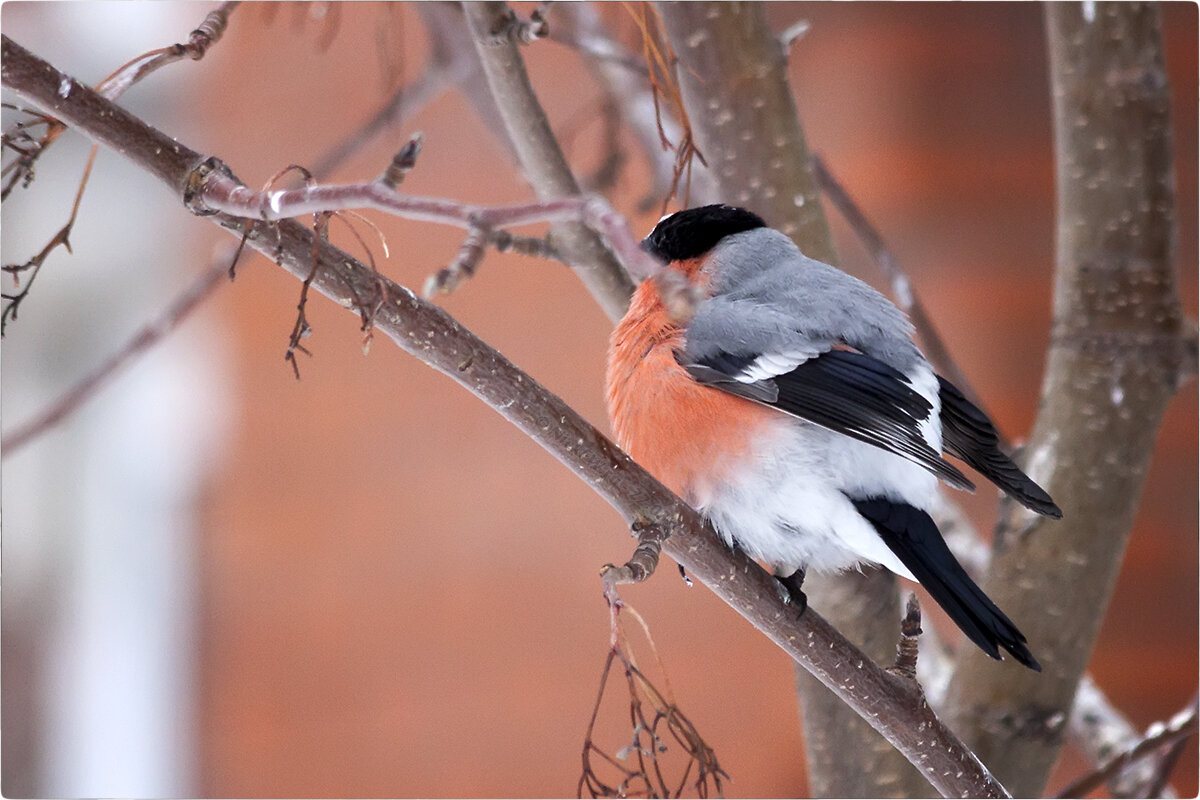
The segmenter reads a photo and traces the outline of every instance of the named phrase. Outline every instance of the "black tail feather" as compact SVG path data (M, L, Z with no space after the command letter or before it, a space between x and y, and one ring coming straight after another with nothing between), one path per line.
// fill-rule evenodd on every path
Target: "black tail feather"
M1011 621L983 592L967 574L951 553L935 524L927 513L910 505L878 498L860 499L850 498L860 514L870 522L888 547L912 573L950 617L970 639L992 658L1001 659L999 648L1006 650L1020 663L1039 672L1040 666L1026 645L1026 639Z

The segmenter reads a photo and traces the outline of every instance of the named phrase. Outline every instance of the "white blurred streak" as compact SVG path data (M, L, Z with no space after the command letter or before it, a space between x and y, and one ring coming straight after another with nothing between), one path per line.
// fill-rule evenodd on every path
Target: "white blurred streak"
M5 795L18 786L10 770L27 770L19 785L43 796L195 796L196 606L197 501L220 456L227 426L228 367L215 333L194 319L124 372L73 416L3 464L4 623L32 635L32 674L14 674L5 660L5 697L29 692L28 719L5 715L6 756L13 738L32 737L33 764L4 760ZM6 430L55 398L169 302L197 272L209 267L207 244L182 237L199 232L168 192L112 154L101 151L72 237L74 256L61 249L51 256L4 342L3 423ZM4 33L92 84L136 54L186 38L208 7L199 3L5 4ZM67 216L88 145L70 132L40 162L32 188L15 191L3 208L3 262L20 262L37 252ZM130 108L155 110L154 124L182 132L190 121L172 115L171 90L201 78L194 64L177 65L192 75L157 74L129 92Z

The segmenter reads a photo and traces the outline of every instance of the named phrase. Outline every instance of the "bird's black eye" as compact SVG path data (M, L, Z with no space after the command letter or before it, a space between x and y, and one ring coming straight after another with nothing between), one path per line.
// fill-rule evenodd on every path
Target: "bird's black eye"
M642 242L643 249L665 261L676 261L695 258L707 252L726 236L767 226L762 218L744 209L727 205L717 204L679 211L661 220L654 229Z

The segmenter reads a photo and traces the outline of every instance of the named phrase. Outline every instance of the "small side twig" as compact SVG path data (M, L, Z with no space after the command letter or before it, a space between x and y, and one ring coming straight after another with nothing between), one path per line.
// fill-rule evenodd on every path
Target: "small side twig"
M783 30L779 35L780 45L785 54L789 52L792 46L810 30L811 24L808 20L802 19L793 23Z
M500 253L513 252L532 257L568 263L549 239L545 237L518 236L503 230L491 231L488 243Z
M423 295L428 298L440 293L449 293L474 275L485 252L491 233L486 226L475 226L469 228L457 255L451 263L428 278L423 287Z
M1166 723L1157 723L1149 728L1144 738L1131 748L1117 755L1096 769L1075 780L1062 789L1056 796L1060 798L1074 798L1083 797L1117 775L1130 764L1167 746L1194 735L1200 726L1200 706L1195 696L1190 704Z
M474 276L486 252L486 247L491 245L498 253L510 252L570 264L547 237L518 236L504 230L494 230L487 226L470 227L454 261L427 278L423 286L423 295L428 298L440 293L450 293Z
M205 17L198 27L191 32L186 43L178 43L144 53L128 62L96 86L96 92L111 100L122 95L128 88L159 68L186 58L197 60L202 59L210 47L221 39L228 25L229 16L240 3L231 1L224 3Z
M232 266L221 264L212 267L193 281L158 317L142 328L115 353L74 386L30 420L5 433L0 441L1 456L6 459L65 419L96 394L122 369L173 331L221 284L226 273ZM234 257L235 262L242 249L239 245Z
M418 131L413 134L405 144L398 150L388 168L379 179L384 186L394 190L402 183L407 174L414 166L423 146L424 136L422 132Z
M921 613L919 603L915 593L909 593L906 603L906 612L901 624L901 634L894 663L888 670L894 674L915 681L918 658L918 640L922 632L921 625Z
M26 189L35 177L34 165L42 150L58 134L50 135L55 131L61 132L66 127L55 118L41 112L7 103L0 103L2 107L18 111L29 116L30 119L17 122L0 137L0 147L15 154L15 158L11 160L0 169L0 176L8 176L0 191L0 201L6 200L17 184ZM46 130L40 138L35 138L30 131L33 127L45 126Z
M531 14L529 20L522 20L510 9L504 17L498 20L496 24L489 33L486 43L490 45L499 45L511 42L519 44L530 44L548 35L550 29L545 18L550 2L542 2Z
M642 582L652 575L657 566L664 542L669 532L661 525L653 522L638 520L631 525L631 531L638 539L638 544L630 560L620 567L607 563L602 569L601 573L606 589L616 585Z
M306 317L306 311L309 291L319 269L319 245L327 237L328 223L333 213L325 212L314 214L313 230L314 234L312 250L313 254L311 270L302 281L300 296L297 307L297 315L284 357L291 365L296 379L301 379L296 352L300 352L310 357L312 353L301 344L302 340L312 335L312 329Z
M15 320L21 303L27 298L36 278L49 255L61 245L71 252L69 237L75 223L83 196L98 150L98 145L93 145L76 193L70 215L67 221L38 254L23 264L2 266L3 272L10 274L16 283L20 285L20 277L24 272L29 272L23 288L13 294L5 293L1 295L8 302L0 314L0 337L5 334L9 320Z

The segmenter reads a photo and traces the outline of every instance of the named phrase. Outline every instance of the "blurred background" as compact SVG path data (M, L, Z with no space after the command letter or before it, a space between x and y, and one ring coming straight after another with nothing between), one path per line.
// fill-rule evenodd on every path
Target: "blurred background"
M619 516L556 461L464 390L380 338L364 356L357 318L319 297L307 309L314 331L298 382L283 358L301 287L270 261L250 254L196 315L65 422L3 462L3 793L8 796L572 796L609 639L598 568L629 557L631 542ZM1018 441L1032 428L1049 328L1054 241L1052 136L1043 22L1038 4L773 3L767 13L777 31L805 18L812 28L790 51L791 79L811 148L821 154L879 229L1002 430ZM121 103L190 147L219 156L252 186L292 163L310 166L369 119L395 86L417 81L430 54L420 16L410 4L262 4L244 4L204 61L171 64L128 91ZM232 237L190 216L166 188L101 150L71 241L74 253L55 252L3 341L3 427L6 432L51 402L161 310L198 274L229 254ZM1194 380L1178 394L1165 419L1124 568L1089 670L1117 706L1140 728L1183 708L1197 688L1197 392ZM794 796L807 791L790 661L702 586L687 587L669 567L622 596L646 618L676 701L718 753L729 796ZM602 380L609 321L565 266L493 252L473 280L439 303L605 431ZM355 182L377 176L412 130L425 131L425 148L405 190L487 205L531 198L504 147L458 92L446 91L405 124L366 145L326 179ZM212 4L5 3L3 32L85 83L95 84L136 54L185 39ZM1174 104L1180 231L1178 259L1185 310L1197 317L1197 6L1167 3L1165 33ZM603 159L602 93L572 48L544 40L524 49L534 85L578 175L590 174ZM36 181L3 204L3 262L21 263L38 251L67 218L89 144L70 132L39 162ZM368 214L391 243L380 270L412 288L455 256L460 231ZM626 140L629 158L609 199L644 234L659 214L634 210L650 184L645 158ZM843 267L882 288L884 284L862 247L831 211ZM991 530L997 497L986 491L960 499L982 531ZM636 51L635 29L623 4L604 4L598 13ZM619 702L604 705L601 732L614 752L626 731ZM1198 792L1194 739L1175 776L1183 796ZM1088 767L1068 750L1051 790ZM355 254L362 249L343 232L334 238Z

